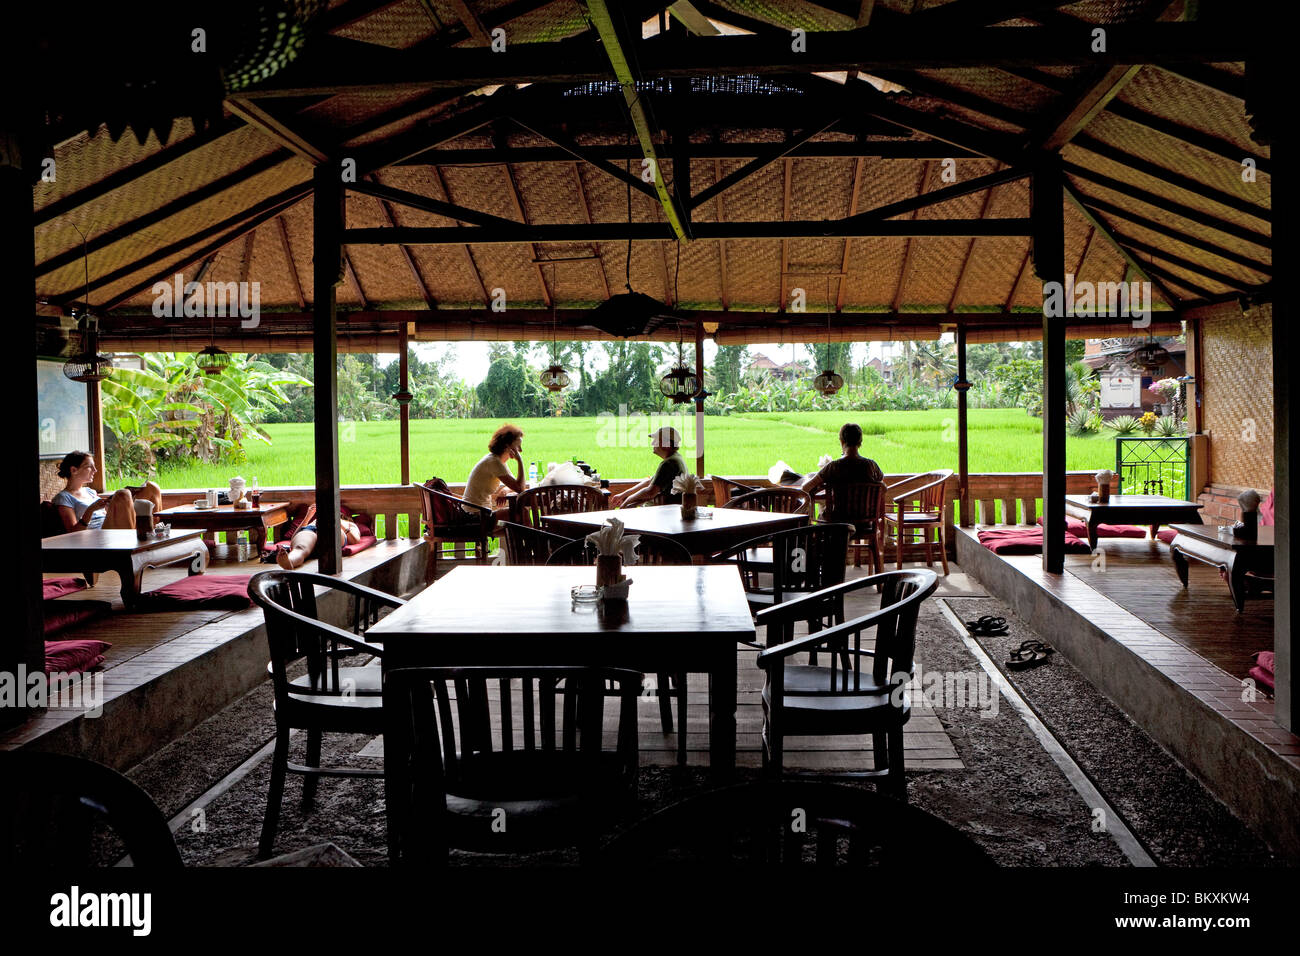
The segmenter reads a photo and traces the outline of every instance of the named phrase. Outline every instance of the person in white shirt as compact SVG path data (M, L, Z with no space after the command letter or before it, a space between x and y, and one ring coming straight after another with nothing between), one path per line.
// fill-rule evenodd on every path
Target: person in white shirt
M466 482L464 497L467 501L485 508L495 509L497 520L509 520L509 507L496 508L497 496L503 486L518 493L527 489L521 455L523 430L512 424L506 423L496 430L489 441L487 454L475 465ZM511 474L508 464L512 459L516 465L515 474Z
M58 467L58 476L65 479L65 488L51 499L58 510L65 532L101 529L130 529L135 527L136 518L134 504L136 499L152 501L155 513L161 509L161 488L150 480L140 487L120 489L107 497L102 497L89 485L96 473L94 458L86 451L74 451L64 457Z

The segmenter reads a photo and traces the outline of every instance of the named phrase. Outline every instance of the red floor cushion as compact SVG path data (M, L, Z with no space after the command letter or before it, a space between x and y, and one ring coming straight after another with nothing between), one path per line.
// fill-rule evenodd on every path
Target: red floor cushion
M45 600L51 600L85 588L85 581L81 578L67 577L43 579L43 596Z
M1249 670L1249 676L1255 679L1258 684L1266 687L1271 692L1275 690L1274 679L1274 661L1275 653L1271 651L1259 652L1255 655L1256 665Z
M1098 528L1098 538L1144 538L1147 533L1145 528L1131 525L1120 525L1100 524ZM1074 516L1066 515L1066 533L1086 541L1088 535L1088 528L1086 522ZM1037 525L1042 526L1044 519L1040 516L1037 520Z
M103 652L113 645L103 641L90 639L77 640L45 641L45 670L47 674L60 673L70 674L83 672L102 663L104 659Z
M86 600L66 601L47 600L43 603L44 634L47 638L89 621L108 611L111 605L107 602Z
M1038 554L1042 552L1043 541L1041 528L1002 528L981 530L977 533L980 543L994 553L1001 555L1019 555ZM1065 553L1088 554L1090 550L1087 542L1067 532L1065 538Z
M346 544L342 547L341 552L343 556L349 556L365 550L373 546L377 543L377 538L372 534L367 534L363 533L359 541L354 544Z
M1165 528L1158 531L1156 536L1158 540L1166 544L1171 544L1174 539L1178 534L1177 530L1170 528Z
M141 594L139 605L141 610L150 611L207 609L238 610L253 606L247 592L251 575L229 575L202 574L183 578L156 590Z

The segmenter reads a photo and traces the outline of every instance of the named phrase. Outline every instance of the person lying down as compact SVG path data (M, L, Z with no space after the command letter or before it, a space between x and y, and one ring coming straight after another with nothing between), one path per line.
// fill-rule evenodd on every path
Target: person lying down
M276 556L277 564L285 570L294 570L302 567L313 554L318 540L317 526L314 520L298 530L292 537L289 549L279 551ZM345 544L358 544L361 539L359 526L351 519L341 518L341 525Z

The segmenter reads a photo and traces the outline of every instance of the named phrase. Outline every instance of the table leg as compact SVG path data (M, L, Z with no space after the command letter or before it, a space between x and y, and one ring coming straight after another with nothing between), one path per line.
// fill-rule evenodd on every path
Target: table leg
M1171 553L1177 574L1181 583L1184 588L1188 588L1188 563L1186 558L1177 545L1177 538L1171 546Z
M390 866L399 864L401 856L401 838L408 811L407 803L410 793L406 756L409 750L406 733L406 717L398 694L391 690L387 678L383 685L384 740L384 786L388 853Z
M1231 597L1238 613L1244 613L1244 603L1246 596L1246 586L1245 575L1247 562L1239 560L1238 552L1230 552L1226 557L1224 566Z
M1088 525L1088 539L1090 551L1095 552L1098 545L1098 527L1101 522L1095 513L1090 517Z
M128 558L123 564L116 569L121 582L120 593L124 608L129 611L136 606L142 587L143 566Z
M709 672L710 767L712 775L719 777L729 777L734 774L736 759L736 723L737 689L736 660L734 654L716 664Z

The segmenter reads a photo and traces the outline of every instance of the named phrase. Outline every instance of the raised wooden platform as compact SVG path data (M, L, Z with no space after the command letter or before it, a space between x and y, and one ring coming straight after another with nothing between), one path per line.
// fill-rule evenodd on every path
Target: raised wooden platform
M1145 540L1102 539L1105 571L1092 555L1066 555L1066 572L1057 576L1043 571L1040 555L999 557L979 544L975 529L959 528L956 536L957 560L1068 660L1276 849L1292 857L1300 857L1300 739L1275 724L1272 699L1242 683L1250 653L1272 648L1271 601L1248 602L1246 615L1237 615L1223 583L1210 568L1192 578L1187 592L1179 584L1165 545Z
M88 677L102 684L103 713L92 718L81 709L50 709L0 736L0 749L28 748L78 754L118 769L126 769L240 697L267 678L267 651L261 610L131 613L123 610L116 573L101 574L96 586L59 599L112 601L110 613L61 634L60 638L91 638L112 643L101 669ZM407 594L422 586L427 543L396 538L345 559L342 577L392 593ZM254 561L238 561L235 549L219 546L207 574L252 574L274 567ZM184 568L145 571L144 590L154 590L186 575ZM335 608L322 601L322 613L343 615L342 601ZM303 570L315 570L313 560Z

